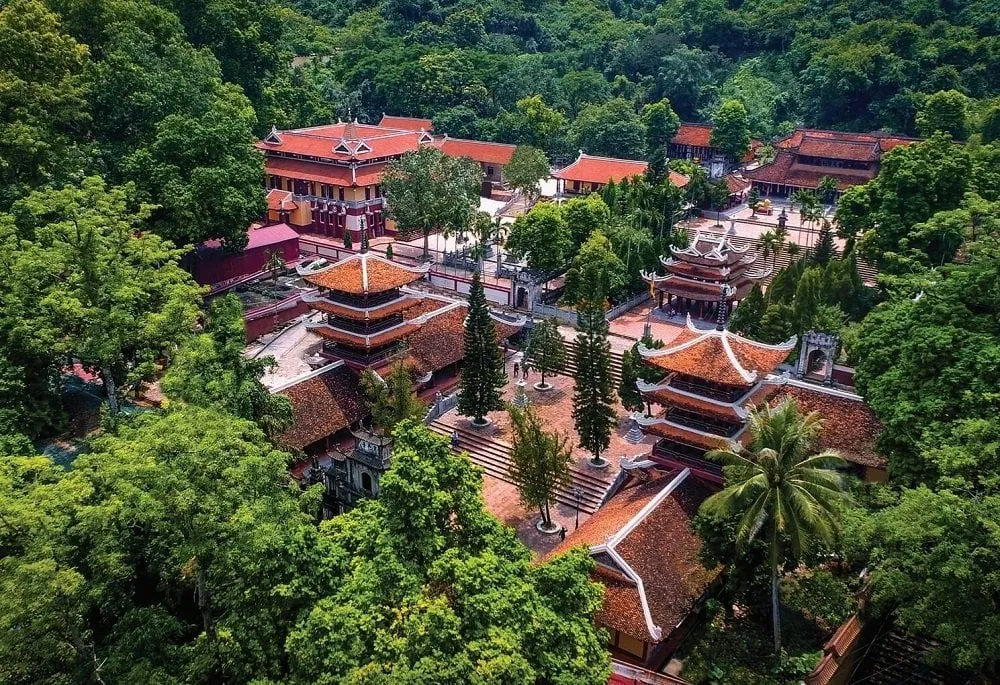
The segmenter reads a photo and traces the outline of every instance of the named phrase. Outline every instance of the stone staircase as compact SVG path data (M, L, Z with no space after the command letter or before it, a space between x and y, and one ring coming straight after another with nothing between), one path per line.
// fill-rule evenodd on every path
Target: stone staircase
M507 442L479 434L476 430L460 426L453 427L439 420L435 420L428 426L433 432L450 437L453 430L458 433L457 451L468 452L473 462L482 467L487 474L509 483L513 483L509 470L511 445ZM572 485L558 488L553 501L572 507L576 507L576 501L572 492L573 488L579 488L583 494L580 503L580 511L591 514L598 509L608 488L612 484L615 474L611 468L600 471L589 471L570 466Z
M575 377L577 369L574 341L564 340L565 354L564 375ZM611 349L611 371L613 388L616 392L620 384L622 365L622 352Z

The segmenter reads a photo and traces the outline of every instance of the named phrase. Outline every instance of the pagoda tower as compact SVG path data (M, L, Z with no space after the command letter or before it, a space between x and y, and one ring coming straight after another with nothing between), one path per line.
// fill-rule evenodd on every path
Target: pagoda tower
M659 383L636 382L648 406L659 405L663 410L655 415L634 414L633 418L645 433L660 437L651 454L654 460L670 467L688 468L705 479L718 483L723 483L721 466L703 458L706 451L726 446L730 442L742 442L747 438L746 423L749 408L771 399L785 384L779 376L767 377L785 360L796 344L796 337L777 345L767 345L733 334L725 328L725 303L720 301L721 315L715 329L700 329L694 326L688 314L686 329L667 346L656 349L639 344L638 351L645 362L666 374Z
M324 314L323 321L306 323L306 327L324 338L322 355L335 359L342 359L350 366L363 369L380 366L406 349L405 339L419 328L427 315L406 320L404 313L422 302L420 294L403 290L405 286L422 278L428 271L430 263L417 267L404 266L369 252L366 235L363 228L361 251L337 262L315 269L299 267L298 272L306 281L317 288L317 292L304 294L302 298L312 309Z
M737 247L731 243L736 231L731 227L725 234L698 233L686 248L671 247L671 256L659 258L666 272L664 276L643 272L642 276L652 290L658 291L658 306L671 305L680 313L693 313L704 318L717 318L720 289L724 288L727 305L740 301L747 295L755 282L770 275L771 267L756 267L757 255L748 251L748 246Z

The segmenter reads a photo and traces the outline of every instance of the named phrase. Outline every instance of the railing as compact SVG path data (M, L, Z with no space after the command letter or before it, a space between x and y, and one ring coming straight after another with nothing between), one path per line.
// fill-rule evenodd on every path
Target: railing
M653 454L674 461L682 466L690 468L694 471L698 471L722 477L722 466L717 463L709 461L700 456L694 456L673 448L666 446L662 440L653 448Z
M457 407L459 392L457 391L451 395L445 396L438 393L435 397L434 401L424 418L424 423L428 425L449 411Z
M606 314L606 318L609 322L617 318L638 305L650 299L650 295L648 291L643 291L624 302L614 306Z
M373 335L403 323L404 321L402 314L396 313L378 320L357 321L343 317L339 317L331 315L327 317L327 323L333 327L361 335Z
M348 361L352 361L364 365L372 365L376 363L393 357L403 353L407 347L403 344L397 343L392 347L377 352L367 353L362 353L347 347L335 345L324 341L323 348L324 353L330 356L339 358Z
M544 318L555 318L564 323L575 326L577 322L577 316L575 312L569 311L556 307L538 302L534 302L532 309L532 313L537 317Z

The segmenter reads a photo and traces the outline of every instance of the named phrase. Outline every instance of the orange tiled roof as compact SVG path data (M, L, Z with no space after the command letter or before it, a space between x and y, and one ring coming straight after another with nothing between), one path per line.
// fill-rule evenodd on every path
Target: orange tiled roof
M701 432L671 423L664 423L654 422L641 426L644 432L706 451L727 447L731 440L723 436L707 435Z
M283 390L279 394L288 397L292 406L293 423L291 428L277 438L279 444L295 449L301 449L338 431L363 418L368 412L356 375L343 365L321 375L310 378Z
M724 179L730 194L737 194L749 189L751 187L752 183L741 176L734 174L727 174Z
M875 442L883 426L871 409L863 401L825 392L823 388L812 389L789 385L782 389L776 400L789 396L797 399L803 412L817 411L823 419L816 449L836 449L846 461L861 465L884 469L888 466L886 459L875 452Z
M681 123L676 135L671 140L671 144L697 147L711 147L711 137L713 129L712 124Z
M420 328L419 324L408 323L371 335L367 335L332 327L327 324L306 325L308 328L322 337L337 343L352 347L376 348L404 338Z
M700 541L690 522L710 492L704 484L684 472L671 474L627 488L616 494L576 531L554 549L549 556L557 555L582 544L591 548L592 555L602 555L602 561L618 565L616 561L600 548L611 548L642 582L643 592L625 569L612 570L599 565L591 578L605 587L604 604L595 617L596 621L642 641L654 643L667 638L675 626L685 618L719 573L719 569L706 570L699 561ZM660 635L652 634L644 607Z
M802 168L797 165L795 155L791 152L783 150L778 152L774 160L769 164L744 172L745 177L753 181L774 183L801 188L816 189L824 176L830 176L837 180L839 190L843 191L853 186L863 184L875 176L875 170L856 170L832 168L816 171L816 167Z
M386 304L364 309L360 309L343 305L338 303L323 299L305 300L312 309L347 319L359 321L384 318L393 314L409 310L422 301L413 297L405 297L397 301L393 301Z
M300 159L291 159L279 157L268 157L265 161L265 170L267 174L283 177L315 182L344 187L373 185L378 183L385 167L385 163L364 164L353 171L347 167Z
M870 141L823 137L804 134L798 148L798 153L805 156L856 161L874 161L879 156L879 149L877 141Z
M391 128L415 131L431 131L433 127L432 120L424 118L397 116L383 114L378 126L384 128Z
M440 141L440 147L443 153L451 157L465 157L481 163L503 166L509 163L517 146L506 144L446 137Z
M463 305L438 315L429 317L418 331L409 338L409 357L424 373L437 371L461 360L463 356L463 345L464 325L468 309ZM519 327L494 321L498 342L508 338L521 329ZM441 308L441 303L426 299L426 307L431 307L430 311ZM427 313L418 308L408 312L408 318Z
M422 267L407 267L369 252L354 254L314 273L307 268L300 268L299 272L309 284L336 291L353 294L366 294L383 292L406 285L420 279L428 271L429 265Z
M739 386L749 386L764 375L772 372L783 362L795 345L795 337L780 345L768 345L747 339L725 330L699 329L695 328L689 316L687 322L687 334L672 341L671 345L660 349L651 349L640 346L640 352L647 361L665 370L699 378L724 385Z
M559 179L591 183L604 184L610 180L617 183L624 179L639 176L645 173L647 162L587 155L581 153L577 160L566 167L554 173L553 177ZM673 170L669 170L669 178L676 187L685 187L689 181L687 177Z
M837 131L818 129L799 128L785 138L778 141L775 146L782 149L796 148L801 145L805 137L855 143L878 143L880 148L884 152L898 145L918 142L922 139L891 134L883 132L862 133Z
M352 122L340 123L307 128L274 132L257 143L257 147L267 153L277 152L343 161L361 161L386 157L394 157L419 148L423 136L429 141L429 134L414 131L388 128Z
M297 205L292 198L292 192L275 188L268 191L266 197L269 210L279 211L282 210L289 211L297 209Z

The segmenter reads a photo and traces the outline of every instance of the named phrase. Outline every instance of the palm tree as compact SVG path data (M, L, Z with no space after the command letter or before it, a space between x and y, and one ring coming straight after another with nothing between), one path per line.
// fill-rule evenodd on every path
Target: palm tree
M789 550L797 560L817 541L830 542L839 527L839 507L846 499L842 477L835 469L846 463L836 452L825 450L816 454L811 451L822 423L817 412L801 415L795 398L787 398L774 408L766 404L751 410L748 419L751 440L745 449L734 443L727 449L712 450L705 458L723 463L727 487L706 500L701 507L705 513L720 518L735 514L741 514L736 531L737 548L743 550L764 530L768 536L775 653L781 652L778 577Z
M774 255L776 258L776 248L778 240L778 237L775 231L768 231L760 235L759 242L765 263L769 255ZM772 259L772 270L774 267L774 262Z

